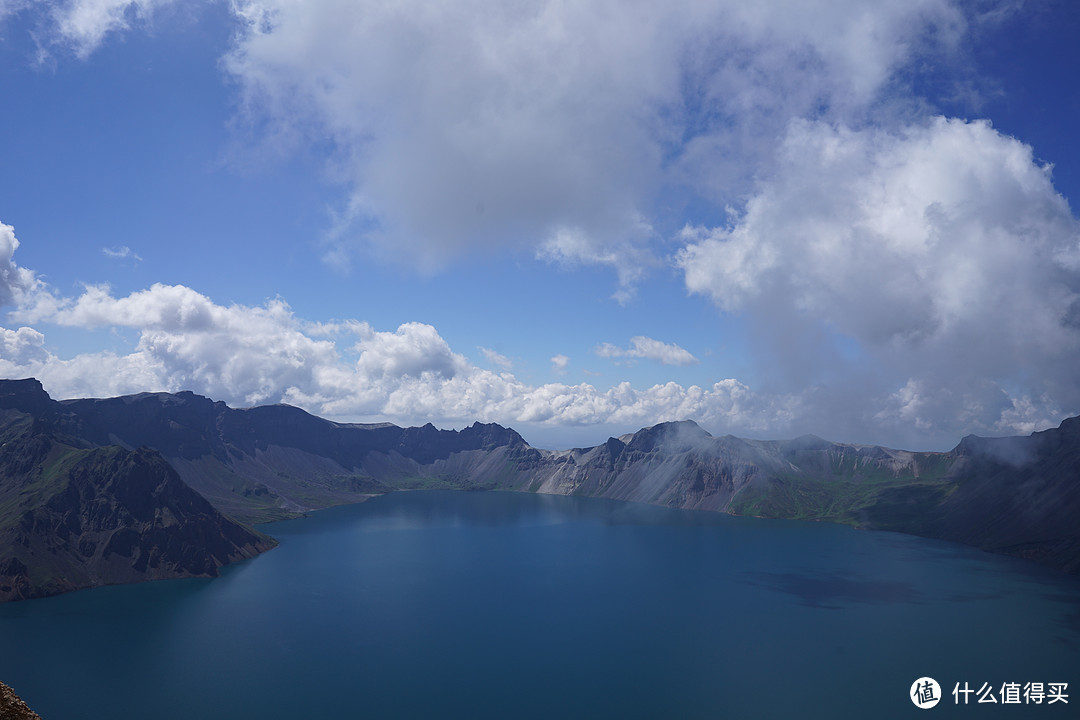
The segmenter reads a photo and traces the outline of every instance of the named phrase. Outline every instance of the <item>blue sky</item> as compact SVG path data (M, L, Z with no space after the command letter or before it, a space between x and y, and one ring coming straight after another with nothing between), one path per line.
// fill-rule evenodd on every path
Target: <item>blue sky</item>
M0 0L0 376L38 376L55 398L188 389L239 406L286 401L331 419L461 427L477 419L514 426L537 446L589 445L658 421L693 418L711 432L775 439L810 432L833 439L924 449L948 449L964 434L1026 434L1080 412L1080 228L1074 207L1080 192L1079 9L1070 2L808 2L681 2L491 3L227 2Z

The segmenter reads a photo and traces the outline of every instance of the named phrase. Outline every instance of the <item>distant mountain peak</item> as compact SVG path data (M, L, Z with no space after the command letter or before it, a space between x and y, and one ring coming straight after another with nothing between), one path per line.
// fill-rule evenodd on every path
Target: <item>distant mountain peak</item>
M705 436L711 437L711 434L706 431L692 419L684 419L682 420L661 422L653 426L653 428L661 428L668 431L672 430L689 431L696 431Z
M792 446L805 447L811 447L828 445L833 444L819 436L812 434L803 434L791 440L790 443Z
M665 422L639 430L631 436L626 444L629 451L653 452L659 449L670 450L687 450L702 446L713 439L712 435L706 431L692 420L683 420Z

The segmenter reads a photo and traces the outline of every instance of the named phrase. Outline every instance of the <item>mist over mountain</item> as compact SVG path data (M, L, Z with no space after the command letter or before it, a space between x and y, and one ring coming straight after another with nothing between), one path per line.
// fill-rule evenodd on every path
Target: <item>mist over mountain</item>
M809 435L789 440L765 441L713 436L692 421L663 423L589 447L555 451L534 449L513 429L478 422L461 430L331 422L285 404L239 409L190 393L146 393L106 399L52 400L36 380L0 380L0 535L0 599L18 599L99 584L191 575L213 575L221 565L269 549L273 541L238 524L280 519L397 490L420 489L506 490L596 497L762 517L829 521L949 540L1021 557L1071 573L1080 572L1080 531L1073 522L1080 508L1080 417L1026 437L992 438L966 437L950 452L915 452L833 442Z

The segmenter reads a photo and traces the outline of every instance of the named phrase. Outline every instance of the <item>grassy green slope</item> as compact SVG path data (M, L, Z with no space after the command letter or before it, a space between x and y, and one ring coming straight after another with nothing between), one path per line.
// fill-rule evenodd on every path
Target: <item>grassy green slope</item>
M159 578L215 575L219 566L271 548L276 542L219 514L206 500L187 486L158 452L145 448L129 450L116 446L77 448L78 440L54 433L48 425L15 411L0 411L0 601L44 596L90 586Z
M819 464L803 463L799 469L758 478L740 491L731 501L728 511L737 514L765 517L827 521L874 528L911 531L911 527L920 526L936 516L941 505L956 488L948 474L956 459L949 453L914 453L910 465L899 470L887 461L869 461L841 453L827 453Z

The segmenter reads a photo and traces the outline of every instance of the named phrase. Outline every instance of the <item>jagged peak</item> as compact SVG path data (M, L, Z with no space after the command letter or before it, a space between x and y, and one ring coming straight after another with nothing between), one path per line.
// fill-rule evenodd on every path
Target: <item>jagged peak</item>
M474 421L471 425L467 426L470 429L482 429L487 428L501 430L510 430L510 429L498 423L490 422L492 423L486 423L479 421Z
M514 430L496 423L482 423L478 421L458 432L463 436L477 435L486 439L485 446L528 444L521 435Z

